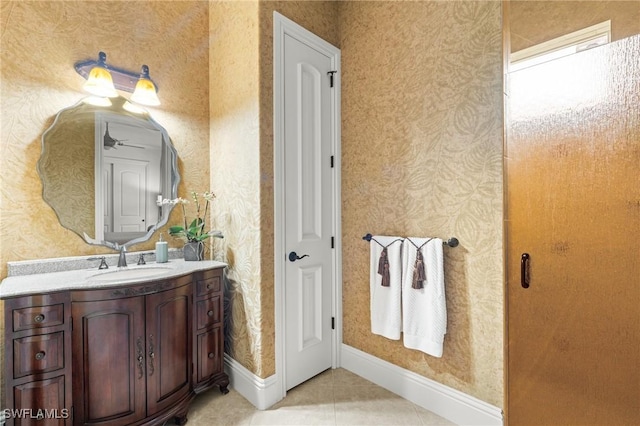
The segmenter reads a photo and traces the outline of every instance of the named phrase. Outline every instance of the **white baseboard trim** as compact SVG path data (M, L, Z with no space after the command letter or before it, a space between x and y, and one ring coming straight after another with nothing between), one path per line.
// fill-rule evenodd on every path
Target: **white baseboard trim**
M501 409L471 396L378 358L354 348L343 344L341 348L341 366L346 369L444 418L459 425L500 426L504 424L503 414Z
M270 407L284 398L278 389L276 377L277 376L273 375L265 379L260 378L248 370L243 366L225 353L224 356L225 371L229 377L230 381L230 387L239 393L259 410L264 410Z

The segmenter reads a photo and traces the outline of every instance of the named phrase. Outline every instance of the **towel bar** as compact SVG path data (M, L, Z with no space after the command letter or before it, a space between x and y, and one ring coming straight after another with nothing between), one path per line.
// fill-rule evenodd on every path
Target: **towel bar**
M459 241L456 237L452 237L447 240L443 240L443 245L446 245L450 247L456 247L459 245ZM368 233L366 235L361 238L366 241L370 242L373 238L372 234Z

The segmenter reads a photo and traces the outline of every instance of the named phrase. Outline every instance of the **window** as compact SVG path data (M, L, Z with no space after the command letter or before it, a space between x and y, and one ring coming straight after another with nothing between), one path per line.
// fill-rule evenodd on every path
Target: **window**
M510 54L509 72L515 71L575 53L609 43L611 35L611 21L609 20L559 37Z

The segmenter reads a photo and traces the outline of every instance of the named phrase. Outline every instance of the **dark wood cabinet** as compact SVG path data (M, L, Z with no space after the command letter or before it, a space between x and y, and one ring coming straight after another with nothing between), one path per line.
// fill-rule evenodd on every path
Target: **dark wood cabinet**
M191 338L190 334L192 321L192 286L184 286L177 289L151 295L146 297L147 307L146 311L147 319L147 409L149 413L157 413L177 403L188 395L190 388L190 373L192 361Z
M73 343L74 353L84 356L74 356L74 372L81 372L77 376L82 382L76 381L73 394L76 407L76 416L86 424L130 424L168 409L188 397L190 389L191 341L190 337L192 296L191 278L180 278L171 283L172 288L147 295L124 297L128 294L135 294L137 288L144 293L145 285L135 288L133 292L110 293L116 299L72 302L72 310L74 321ZM92 294L74 294L71 299L91 298Z
M73 362L74 380L73 393L76 424L102 424L106 425L131 424L146 417L145 390L146 384L144 359L145 355L144 300L143 296L123 299L74 302L72 308L74 321L73 342Z
M8 418L8 425L71 425L157 425L173 418L177 424L186 424L189 405L197 393L216 385L226 394L229 381L223 370L223 317L222 268L191 273L175 278L107 288L68 291L40 296L20 297L6 300L5 319L9 330L6 334L7 352L7 403L9 408L34 411L40 409L67 415L63 418Z
M70 301L68 292L28 296L8 300L5 304L5 361L4 372L6 388L6 406L11 412L6 420L8 425L23 426L30 425L63 426L72 424L72 393L70 356L71 350L71 340Z
M193 373L194 392L201 392L215 385L219 385L222 392L227 394L228 378L223 369L224 336L223 331L223 292L221 271L211 270L196 274L195 320L194 333L194 361L195 369Z

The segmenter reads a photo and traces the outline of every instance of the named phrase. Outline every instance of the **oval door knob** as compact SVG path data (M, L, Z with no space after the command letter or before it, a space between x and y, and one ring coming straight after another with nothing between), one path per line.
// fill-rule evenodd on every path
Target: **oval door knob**
M299 260L306 257L309 257L308 253L301 256L298 256L296 252L294 251L293 251L289 253L288 257L291 262L296 262L294 261Z

